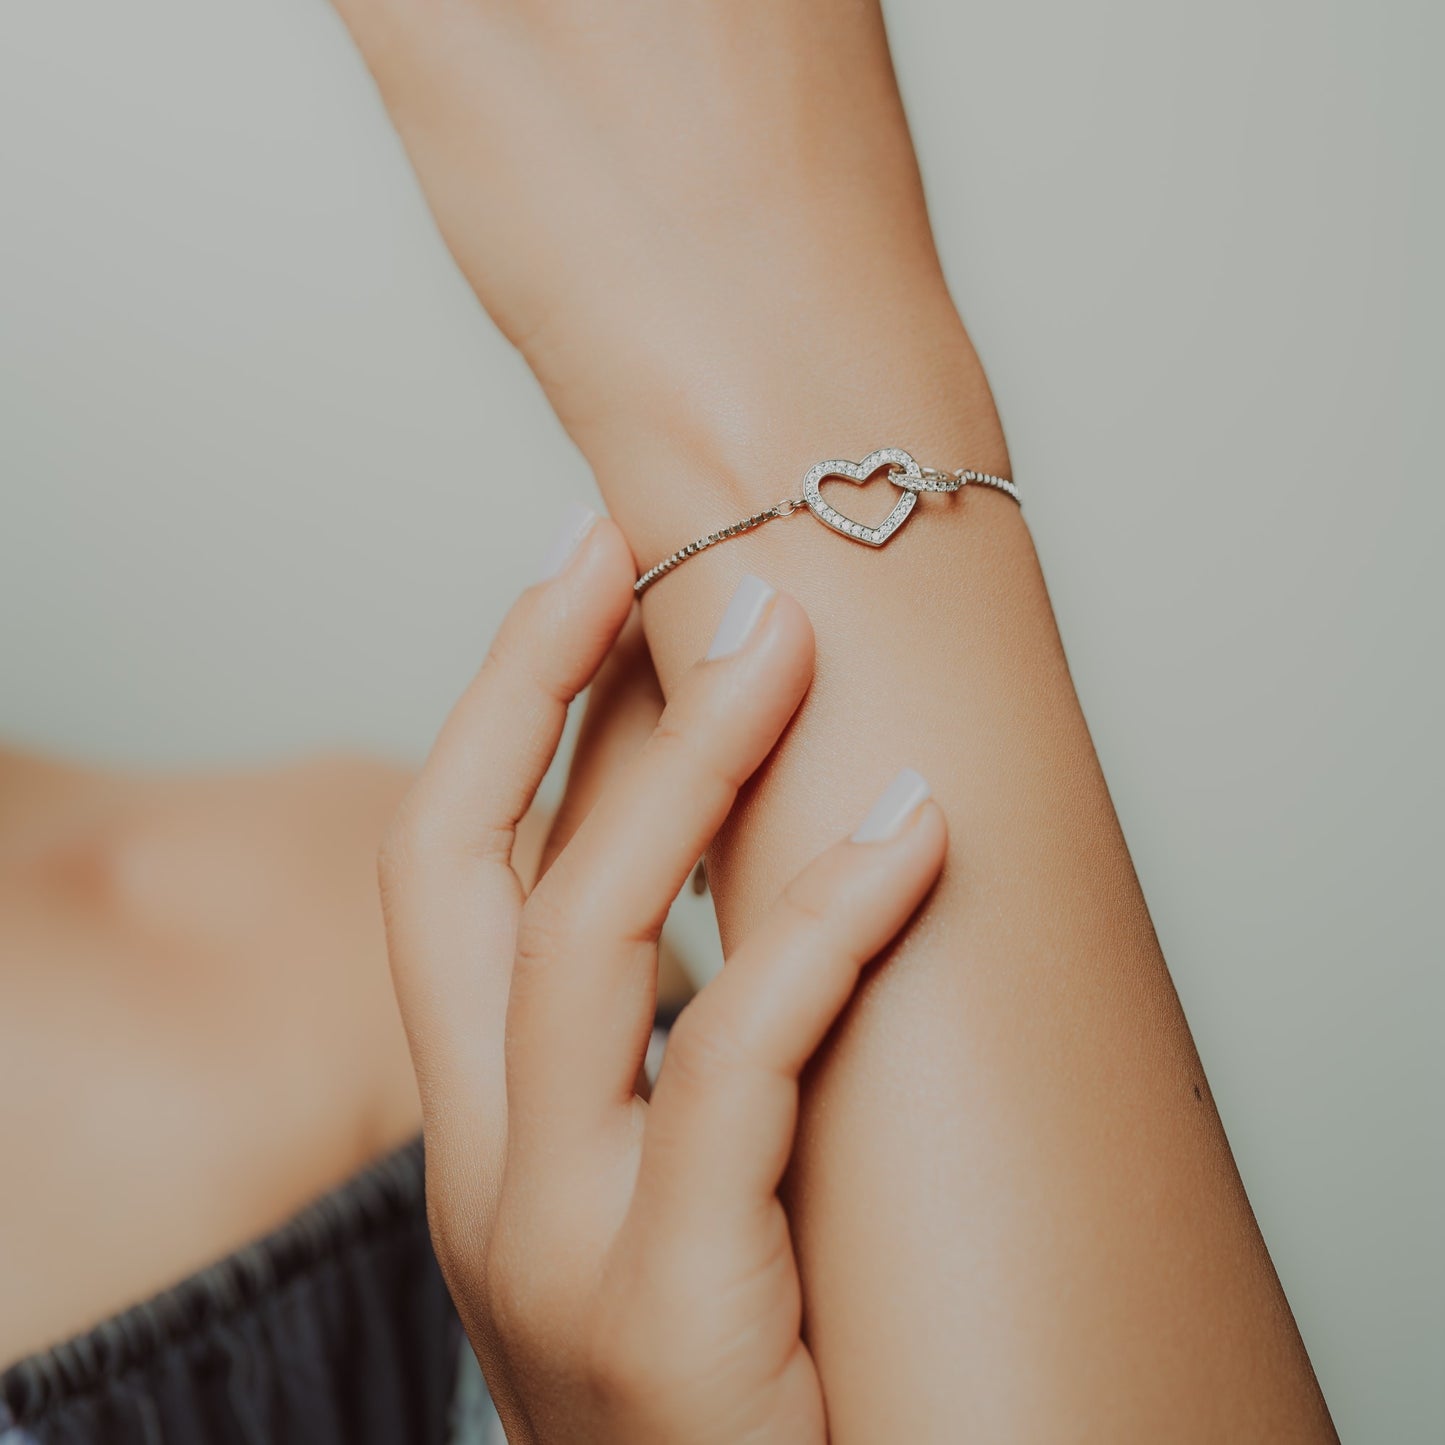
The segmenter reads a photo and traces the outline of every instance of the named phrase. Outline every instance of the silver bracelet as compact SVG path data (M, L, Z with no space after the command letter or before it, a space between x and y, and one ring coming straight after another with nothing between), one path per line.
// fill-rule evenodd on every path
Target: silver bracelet
M714 545L743 534L774 519L789 516L803 508L841 535L870 546L880 547L903 526L922 492L953 492L971 484L997 489L1021 505L1020 494L1011 479L970 470L947 472L920 466L908 452L898 448L884 448L873 451L859 463L842 460L823 461L813 466L804 477L801 497L786 498L770 507L687 544L645 571L634 584L634 594L640 596L649 586L693 556ZM820 484L831 477L862 484L886 467L889 480L903 493L888 514L875 528L863 525L834 508L821 497Z

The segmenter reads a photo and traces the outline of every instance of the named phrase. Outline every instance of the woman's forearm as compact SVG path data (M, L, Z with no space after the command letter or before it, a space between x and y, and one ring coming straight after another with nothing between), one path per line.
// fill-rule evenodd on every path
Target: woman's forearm
M924 499L902 533L880 552L849 545L801 513L693 558L646 595L643 620L665 689L699 650L740 573L751 570L802 600L818 636L817 679L792 728L719 842L709 864L725 943L742 937L790 871L838 833L900 763L923 771L951 822L951 854L936 892L850 1013L807 1090L789 1205L804 1275L808 1327L838 1441L981 1438L1326 1439L1333 1432L1243 1191L1169 977L1077 702L1027 528L1009 499L977 489ZM1004 449L981 373L950 307L925 321L922 301L905 346L855 346L846 320L815 316L818 365L736 388L751 405L697 411L676 437L614 413L589 450L604 494L643 562L789 493L811 461L897 444L932 466L1003 470ZM886 511L891 490L884 481L847 496L857 516Z
M1329 1438L1327 1416L1238 1179L1160 954L1071 684L1026 524L1007 497L971 488L922 500L906 528L878 552L843 541L802 512L696 556L646 594L643 623L664 688L700 654L740 573L752 570L804 603L817 636L817 675L800 713L715 846L710 866L725 942L735 942L799 864L850 825L901 763L924 772L950 821L950 856L937 890L854 1007L809 1083L790 1193L812 1337L836 1441L1080 1438L1159 1440ZM585 0L398 6L391 0L337 0L380 85L450 249L488 309L524 353L645 567L687 541L793 494L812 462L901 445L929 466L1006 472L1007 456L984 376L943 285L878 6L865 0L732 0L731 4L594 6ZM882 516L894 491L882 479L847 496L857 516Z

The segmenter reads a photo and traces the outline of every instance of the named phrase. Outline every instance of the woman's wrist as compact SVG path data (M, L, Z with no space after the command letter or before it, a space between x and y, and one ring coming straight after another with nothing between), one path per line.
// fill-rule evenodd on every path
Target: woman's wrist
M554 399L593 470L603 494L642 563L650 562L698 535L796 494L804 471L824 457L860 457L881 446L904 446L926 465L1009 474L1006 443L983 368L946 293L891 307L842 309L801 326L788 324L785 344L772 344L780 327L776 314L758 316L759 343L750 354L690 381L664 385L660 376L614 377L582 410L568 406L566 397Z

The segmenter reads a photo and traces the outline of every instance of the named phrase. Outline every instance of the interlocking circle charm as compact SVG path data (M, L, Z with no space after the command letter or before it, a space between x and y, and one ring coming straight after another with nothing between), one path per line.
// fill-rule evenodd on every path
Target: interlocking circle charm
M882 546L905 522L918 500L916 487L920 489L925 479L921 468L910 454L898 448L884 448L872 452L859 463L842 460L821 461L809 470L803 482L803 499L814 516L840 534L874 547ZM889 469L890 479L902 492L893 508L877 526L871 527L859 522L834 508L821 496L820 485L824 480L836 477L861 485L885 467Z

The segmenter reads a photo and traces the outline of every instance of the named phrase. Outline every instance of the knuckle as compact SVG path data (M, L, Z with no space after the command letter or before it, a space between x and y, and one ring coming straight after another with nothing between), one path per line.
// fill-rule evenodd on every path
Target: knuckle
M666 761L675 761L683 767L696 766L698 762L696 749L689 730L677 722L674 709L667 708L657 722L647 745L654 758Z
M667 1043L666 1064L674 1085L701 1092L715 1090L725 1080L747 1065L747 1053L740 1040L728 1028L693 1004L684 1009L674 1025Z
M660 718L648 743L653 759L669 770L688 775L691 789L696 793L699 787L710 788L727 797L737 792L749 775L750 769L728 762L729 748L710 745L715 738L679 716L680 709L670 704ZM713 715L709 720L709 732L718 719Z
M796 923L809 930L825 930L829 928L831 917L838 900L832 891L823 887L817 877L806 871L791 878L784 888L781 897L782 906Z
M515 969L529 971L568 955L579 935L585 935L586 930L577 917L578 910L564 906L545 885L544 880L527 900L523 907L517 931L515 950Z
M537 693L564 706L571 702L573 690L554 674L555 666L547 666L557 649L537 646L537 631L531 611L523 600L507 617L493 639L477 676L477 687L485 689L496 683L506 687L505 679L511 679L525 690Z
M491 639L479 670L479 677L489 677L519 667L525 668L527 648L523 645L521 634L527 630L523 606L519 602L505 617Z

